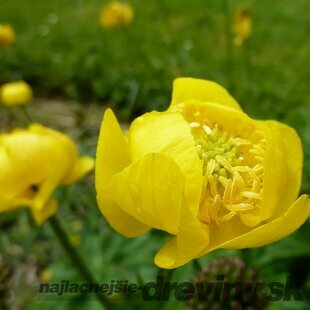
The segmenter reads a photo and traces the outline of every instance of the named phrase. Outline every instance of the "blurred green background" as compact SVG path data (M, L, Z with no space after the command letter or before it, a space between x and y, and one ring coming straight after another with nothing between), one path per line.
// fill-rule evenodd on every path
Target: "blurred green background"
M130 1L135 13L132 25L113 30L102 29L99 24L99 10L108 1L90 0L55 0L51 1L31 0L0 1L0 23L9 23L16 31L16 41L10 50L0 51L0 84L23 78L33 87L36 99L30 110L37 120L66 132L76 139L83 153L94 155L103 109L108 106L112 107L125 125L136 116L153 109L163 110L169 105L173 79L180 76L190 76L217 81L228 89L250 116L261 119L278 119L296 128L302 139L304 148L304 170L302 188L303 193L310 193L310 105L309 86L309 20L310 2L306 0L251 0L247 1L211 0L158 0ZM63 202L59 210L68 231L77 241L77 247L81 254L85 253L88 264L102 282L121 277L133 281L152 281L158 271L153 264L154 254L163 242L161 233L153 232L136 239L128 240L113 232L99 213L90 176L87 180L57 193ZM0 215L0 307L25 307L29 309L54 308L56 304L52 302L40 304L35 300L38 283L48 274L51 281L59 281L63 279L80 280L59 246L47 224L38 229L30 222L26 210ZM242 256L250 267L256 268L268 282L284 281L287 274L294 274L298 276L308 301L310 292L309 241L309 221L297 232L281 241L263 248L246 251L218 251L200 259L201 265L206 265L217 257L231 255ZM251 10L254 32L241 48L232 46L232 25L234 13L237 9L245 6ZM84 301L77 295L70 299L57 303L57 308L65 309L89 307L89 301ZM277 302L268 306L273 309L310 309L310 302ZM185 281L193 277L193 267L189 264L175 271L174 280ZM133 300L124 306L117 304L121 309L144 308L144 303ZM186 305L172 301L160 306L169 309L186 309ZM6 113L0 110L1 126L6 122ZM95 309L101 307L94 300L90 306ZM148 308L159 306L148 303Z

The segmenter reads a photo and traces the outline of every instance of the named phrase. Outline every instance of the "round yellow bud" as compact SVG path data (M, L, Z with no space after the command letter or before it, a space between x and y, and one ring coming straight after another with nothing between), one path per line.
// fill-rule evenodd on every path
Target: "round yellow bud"
M25 82L23 81L16 81L18 82L13 82L4 84L1 88L0 91L0 97L3 104L7 106L11 106L24 105L29 103L32 101L33 95L31 87Z
M13 29L10 25L0 24L0 48L9 46L14 42L15 38L15 33Z
M112 2L108 4L104 7L103 8L100 15L100 24L105 28L109 29L113 29L122 26L128 25L132 22L133 16L133 10L131 6L127 4L117 1L112 1Z

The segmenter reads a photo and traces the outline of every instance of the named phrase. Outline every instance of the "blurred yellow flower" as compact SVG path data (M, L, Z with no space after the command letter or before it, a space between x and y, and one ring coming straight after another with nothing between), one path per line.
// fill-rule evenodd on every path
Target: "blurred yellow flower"
M13 29L10 25L2 24L0 24L0 48L7 47L11 45L14 42L15 38L15 33Z
M75 182L77 180L93 169L94 161L91 157L79 157L76 145L70 138L60 132L44 127L38 124L33 124L27 129L17 129L9 133L4 133L0 135L0 212L10 211L10 210L21 207L30 207L36 223L40 224L56 212L57 204L57 200L52 197L53 193L58 186Z
M31 102L33 98L33 95L31 87L25 82L23 81L15 81L17 82L13 82L7 83L1 86L0 91L0 99L3 104L7 106L12 106L25 105Z
M43 269L39 274L39 278L41 282L46 283L50 281L53 277L53 273L50 269L46 268L47 269Z
M175 81L171 105L167 111L147 113L133 121L127 133L123 133L113 113L109 108L105 113L98 143L96 163L96 181L97 200L101 211L114 229L128 237L138 236L153 228L165 231L174 237L156 254L155 263L162 268L174 268L202 255L219 248L230 248L237 249L262 246L280 239L293 232L303 224L310 214L310 201L308 195L303 195L296 201L300 188L303 157L301 142L294 129L276 121L259 121L250 118L224 88L213 82L188 78L180 78Z
M252 21L250 11L247 9L243 8L236 11L234 22L234 31L235 35L234 40L234 45L238 47L242 45L250 36L252 32Z
M76 247L81 244L82 240L82 236L79 234L74 234L70 236L70 242L72 246Z
M117 1L112 1L103 8L100 15L100 23L104 28L111 29L118 28L116 27L127 25L131 23L133 18L133 11L132 7L128 4Z

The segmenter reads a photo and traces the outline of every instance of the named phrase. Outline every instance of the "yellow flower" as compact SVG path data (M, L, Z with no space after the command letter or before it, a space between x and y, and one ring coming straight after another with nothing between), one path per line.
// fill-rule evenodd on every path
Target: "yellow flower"
M0 90L0 98L3 104L7 106L12 106L25 105L31 102L33 97L32 90L31 88L26 82L22 81L17 81L15 82L7 83L2 86Z
M74 234L70 236L70 242L72 246L76 247L80 245L82 241L82 236L79 234Z
M133 11L132 7L128 4L123 3L118 1L112 1L102 9L100 16L100 23L104 28L111 29L118 28L116 27L127 25L131 23L133 18Z
M202 255L219 248L230 248L237 249L262 246L280 239L291 233L301 226L310 214L310 201L306 194L297 199L300 187L303 156L301 142L295 130L284 124L272 120L262 121L251 119L225 89L213 82L188 78L180 78L175 81L171 105L167 111L147 113L133 121L128 132L124 135L111 109L105 112L98 144L96 163L96 187L98 203L101 211L113 228L127 237L133 237L144 233L153 228L162 230L174 236L156 255L155 262L158 266L165 268L174 268Z
M10 133L4 133L0 135L0 212L10 211L10 210L21 207L30 207L36 223L40 224L56 212L57 204L57 200L52 197L53 193L58 186L72 183L80 178L93 169L94 161L91 157L79 157L76 145L69 137L57 131L42 126L37 124L32 124L27 130L21 129L17 129Z
M50 269L46 268L44 269L40 272L38 276L39 276L40 281L43 281L41 282L46 283L50 281L53 277L53 273Z
M235 32L234 43L236 47L241 46L250 36L252 32L252 21L250 13L251 12L247 9L243 8L243 9L238 10L235 15L234 26L234 34Z
M9 25L4 24L0 24L0 48L7 47L11 45L14 41L15 37L15 34L13 28Z

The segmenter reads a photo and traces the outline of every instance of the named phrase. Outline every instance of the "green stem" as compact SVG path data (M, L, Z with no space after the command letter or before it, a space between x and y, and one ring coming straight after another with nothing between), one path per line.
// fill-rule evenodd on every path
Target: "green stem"
M200 263L197 259L195 259L192 261L193 265L193 266L196 272L198 272L202 271L202 267Z
M234 90L234 62L233 49L232 40L231 27L230 6L230 0L222 0L222 8L224 24L225 43L226 59L226 70L228 75L229 83L229 89L232 93Z
M7 122L8 129L11 129L12 127L12 123L15 118L15 116L11 108L4 106L4 108L8 115L8 124ZM1 101L0 103L1 105Z
M246 45L244 47L245 67L245 90L246 98L248 98L247 102L253 102L252 93L253 95L251 87L252 81L253 68L252 65L252 55L251 38L249 38Z
M68 237L59 220L56 215L49 218L49 222L55 234L62 245L67 254L70 258L75 266L79 271L81 275L87 283L92 284L98 283L88 269L85 263L79 254L76 250L71 244ZM101 293L96 293L96 296L103 306L105 308L109 309L109 301L104 297L106 296L99 294Z
M158 274L164 277L164 283L166 283L171 282L175 269L164 269L160 268ZM158 304L157 310L162 310L164 307L164 303L163 296L161 296L162 298ZM164 292L163 293L164 295Z
M22 106L20 107L24 114L25 118L28 123L28 124L33 123L33 121L26 107L24 106Z

